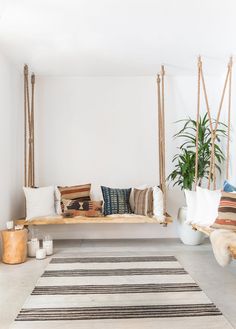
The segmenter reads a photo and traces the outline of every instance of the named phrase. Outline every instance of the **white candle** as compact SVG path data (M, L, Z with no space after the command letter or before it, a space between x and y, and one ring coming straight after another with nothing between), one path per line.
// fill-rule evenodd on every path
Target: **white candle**
M32 238L31 240L27 242L28 256L30 257L34 257L36 256L36 252L39 248L40 247L39 242L40 241L36 238Z
M14 222L12 221L7 221L6 225L8 230L9 230L13 229L14 225Z
M36 252L36 259L41 260L41 259L45 259L46 257L46 250L44 249L38 249Z
M46 255L52 255L53 253L53 241L51 240L43 240L43 248L46 249Z

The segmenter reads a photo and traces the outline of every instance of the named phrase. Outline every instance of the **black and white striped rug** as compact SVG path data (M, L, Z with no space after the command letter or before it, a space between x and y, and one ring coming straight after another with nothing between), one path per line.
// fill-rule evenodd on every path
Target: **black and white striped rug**
M105 257L61 257L53 258L40 279L18 315L12 327L16 329L45 329L49 328L58 329L73 329L77 328L84 329L145 329L169 329L227 329L232 328L220 311L208 298L180 264L174 256L112 257Z

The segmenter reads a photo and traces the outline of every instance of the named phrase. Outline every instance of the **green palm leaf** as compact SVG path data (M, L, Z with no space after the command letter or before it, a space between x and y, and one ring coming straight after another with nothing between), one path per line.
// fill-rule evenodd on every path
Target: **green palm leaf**
M195 178L196 143L197 122L190 118L176 121L177 124L183 124L183 126L172 138L185 140L178 146L179 153L175 154L172 161L175 169L170 173L167 179L172 182L174 186L176 185L181 187L181 189L192 189ZM198 129L198 176L197 178L198 184L201 184L202 180L208 178L209 174L211 157L212 143L212 137L209 118L207 112L204 116L199 118ZM227 125L219 121L218 129L216 131L216 138L214 144L215 167L219 174L221 173L221 166L225 159L224 153L221 147L221 140L227 136ZM212 118L212 123L215 124L216 120ZM210 179L213 179L212 174Z

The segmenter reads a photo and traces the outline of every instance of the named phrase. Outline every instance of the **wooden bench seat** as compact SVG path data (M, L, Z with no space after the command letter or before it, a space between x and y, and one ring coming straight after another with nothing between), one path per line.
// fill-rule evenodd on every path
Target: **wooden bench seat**
M159 224L166 225L172 222L172 218L168 215L166 215L166 219L164 223L160 223L157 219L149 217L136 215L115 216L111 216L99 217L86 217L80 216L68 218L61 216L45 217L41 217L35 218L31 220L22 219L18 219L14 221L15 225L22 225L26 226L35 225L51 225L72 224L97 224L101 223L120 224L141 224L145 223L154 224Z
M210 236L210 233L214 231L214 229L210 227L204 227L194 224L192 225L193 229L194 229L203 233L207 235L208 236Z
M217 228L208 227L204 227L194 224L192 225L193 229L197 230L207 235L207 236L211 236L209 235L215 230L217 230ZM234 246L229 246L229 249L231 253L233 258L236 259L236 247ZM236 233L236 230L235 231Z

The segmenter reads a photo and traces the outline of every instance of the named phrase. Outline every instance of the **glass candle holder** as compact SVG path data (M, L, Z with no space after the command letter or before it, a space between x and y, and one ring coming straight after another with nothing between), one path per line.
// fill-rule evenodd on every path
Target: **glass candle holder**
M41 260L41 259L45 259L46 257L46 250L43 248L39 249L36 251L36 259Z
M43 240L43 247L46 251L46 255L48 255L48 256L53 254L53 241L51 237L51 236L48 235L44 237Z
M7 221L6 224L8 230L12 230L14 227L14 222L12 221Z

